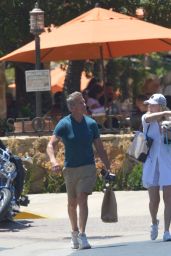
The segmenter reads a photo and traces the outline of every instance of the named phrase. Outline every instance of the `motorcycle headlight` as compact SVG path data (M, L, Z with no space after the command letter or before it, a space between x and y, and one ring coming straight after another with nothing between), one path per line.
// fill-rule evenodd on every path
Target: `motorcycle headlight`
M8 174L9 173L13 173L16 169L16 167L14 163L10 162L6 162L4 165L5 172Z

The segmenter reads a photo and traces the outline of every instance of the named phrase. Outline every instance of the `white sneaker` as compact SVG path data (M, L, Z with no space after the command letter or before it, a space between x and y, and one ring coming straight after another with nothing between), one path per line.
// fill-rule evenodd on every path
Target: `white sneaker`
M158 232L159 220L157 220L157 224L153 224L151 225L151 229L150 234L151 240L156 240L156 239L158 236Z
M90 249L91 247L91 246L88 241L85 233L81 234L78 235L79 248L80 250L83 249Z
M165 231L163 236L163 240L164 242L171 241L171 235L169 231Z
M79 231L75 231L71 232L71 248L74 249L78 249L79 247L78 237Z

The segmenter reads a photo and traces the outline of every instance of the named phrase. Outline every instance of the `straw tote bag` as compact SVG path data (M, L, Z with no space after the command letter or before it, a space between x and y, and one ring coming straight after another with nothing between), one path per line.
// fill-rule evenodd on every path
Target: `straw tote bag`
M153 139L148 136L148 131L150 127L150 124L147 129L147 131L145 135L143 132L137 132L134 137L132 142L129 147L127 153L128 156L135 161L145 162L149 153L151 147L153 142Z

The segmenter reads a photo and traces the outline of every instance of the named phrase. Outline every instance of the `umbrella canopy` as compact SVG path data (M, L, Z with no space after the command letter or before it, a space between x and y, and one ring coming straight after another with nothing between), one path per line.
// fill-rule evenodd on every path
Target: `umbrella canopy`
M66 74L66 70L61 69L61 68L58 67L52 70L51 71L51 91L52 93L59 92L63 91L64 83ZM80 86L80 90L82 91L87 87L88 83L89 82L91 78L87 78L85 73L83 70L81 77Z
M122 56L126 56L134 54L141 54L159 51L167 51L171 50L171 30L151 23L139 20L136 18L101 8L96 7L59 27L54 29L49 33L46 32L42 33L40 41L41 55L41 61L44 62L54 61L67 59L68 60L95 59L99 59L103 57L105 59ZM4 61L35 62L35 44L34 41L1 58L0 61Z

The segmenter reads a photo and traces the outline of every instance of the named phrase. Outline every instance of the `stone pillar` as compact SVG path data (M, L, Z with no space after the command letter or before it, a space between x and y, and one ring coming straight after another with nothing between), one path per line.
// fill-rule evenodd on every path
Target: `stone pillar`
M0 111L1 109L0 114L0 119L2 119L6 118L6 111L7 113L6 106L6 85L5 70L4 66L1 62L0 64Z

